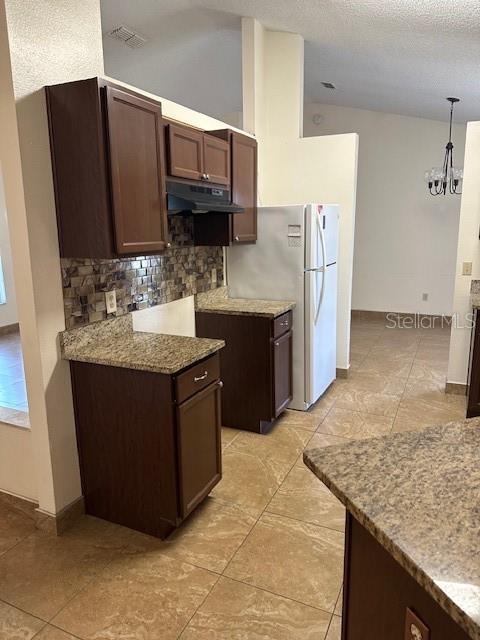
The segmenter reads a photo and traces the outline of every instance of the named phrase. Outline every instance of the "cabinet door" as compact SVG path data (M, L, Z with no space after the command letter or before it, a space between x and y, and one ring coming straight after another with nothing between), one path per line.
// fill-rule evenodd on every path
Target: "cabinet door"
M177 432L179 492L179 503L180 518L184 518L204 499L221 478L221 436L220 432L221 424L220 393L221 383L217 381L180 405L177 410Z
M195 129L171 124L168 127L169 153L169 174L181 178L196 180L200 180L204 172L203 165L203 133Z
M257 238L257 142L253 139L233 132L231 140L232 150L232 201L244 207L244 213L233 214L233 242L254 242Z
M274 365L273 369L274 375L274 414L276 418L288 405L292 398L292 331L273 341L273 357Z
M204 172L208 181L214 183L228 185L230 184L230 146L228 142L210 135L204 135Z
M118 254L143 253L164 250L167 240L167 226L164 178L160 148L161 122L161 106L156 103L134 96L113 87L106 87L112 195L116 247Z

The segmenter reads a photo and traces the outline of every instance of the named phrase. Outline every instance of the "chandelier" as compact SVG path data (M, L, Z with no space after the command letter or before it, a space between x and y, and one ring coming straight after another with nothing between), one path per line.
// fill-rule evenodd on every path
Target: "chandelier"
M460 101L458 98L450 97L446 99L450 104L449 140L446 146L444 161L442 167L435 167L425 172L425 181L427 182L430 194L435 196L441 194L446 195L447 191L451 194L461 194L461 183L463 179L463 169L453 166L453 150L454 146L452 142L452 125L454 104Z

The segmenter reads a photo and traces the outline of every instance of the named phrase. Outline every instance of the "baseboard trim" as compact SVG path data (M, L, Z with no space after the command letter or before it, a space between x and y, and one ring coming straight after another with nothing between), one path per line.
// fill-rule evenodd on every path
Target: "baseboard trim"
M15 324L3 325L5 326L0 326L0 336L19 332L19 323L13 323Z
M392 316L403 319L408 318L414 318L418 322L422 322L423 319L434 320L442 320L446 322L451 322L453 316L449 315L429 314L425 314L417 312L377 311L351 309L351 319L379 320L386 321Z
M85 508L84 497L82 496L65 507L58 513L54 515L46 512L37 507L35 510L36 516L36 527L41 530L56 535L60 535L73 525L75 521L85 514Z
M445 389L445 393L448 394L466 396L467 394L467 383L462 383L446 382Z
M336 377L340 379L344 379L348 378L349 374L349 368L336 368Z

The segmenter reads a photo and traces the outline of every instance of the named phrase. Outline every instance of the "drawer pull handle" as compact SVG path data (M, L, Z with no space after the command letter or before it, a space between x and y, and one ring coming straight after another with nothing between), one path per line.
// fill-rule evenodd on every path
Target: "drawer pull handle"
M208 371L205 371L203 375L197 377L196 375L194 378L194 382L196 383L203 380L207 378L208 374Z

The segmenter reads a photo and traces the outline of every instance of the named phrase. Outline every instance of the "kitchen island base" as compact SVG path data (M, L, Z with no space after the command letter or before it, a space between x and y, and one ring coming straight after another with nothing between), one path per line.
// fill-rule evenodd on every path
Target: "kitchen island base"
M470 638L420 585L381 545L351 514L347 513L345 562L345 580L343 604L342 640L365 640L372 638L383 640L466 640ZM411 614L407 617L408 610L418 617L418 622L412 621Z

